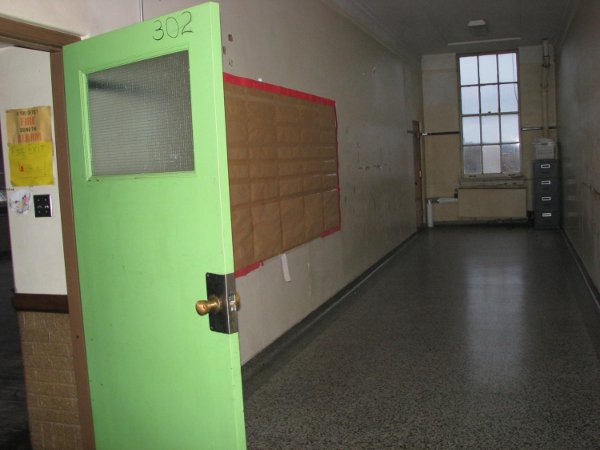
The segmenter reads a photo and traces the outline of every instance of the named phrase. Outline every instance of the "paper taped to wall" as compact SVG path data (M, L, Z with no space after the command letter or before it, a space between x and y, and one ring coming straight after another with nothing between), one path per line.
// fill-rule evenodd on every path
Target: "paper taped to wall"
M22 189L20 190L13 191L10 195L9 207L18 214L22 215L28 213L30 209L31 204L31 200L33 195L32 191Z
M29 108L11 110L7 111L7 130L8 138L10 179L13 186L25 186L48 185L54 184L53 161L53 150L51 120L51 109L49 105Z
M282 270L284 279L287 282L291 282L291 277L289 269L288 261L286 252L281 255Z

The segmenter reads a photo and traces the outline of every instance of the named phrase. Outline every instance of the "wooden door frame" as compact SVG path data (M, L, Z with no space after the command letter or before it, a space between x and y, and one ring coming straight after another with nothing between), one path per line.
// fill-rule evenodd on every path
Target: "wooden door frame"
M0 41L12 44L18 47L48 52L50 57L54 126L56 150L59 197L61 208L61 220L67 289L67 301L73 349L74 368L83 448L94 449L95 445L84 333L79 281L71 191L71 186L64 77L62 47L81 40L78 36L6 18L0 17ZM29 300L35 303L36 298Z

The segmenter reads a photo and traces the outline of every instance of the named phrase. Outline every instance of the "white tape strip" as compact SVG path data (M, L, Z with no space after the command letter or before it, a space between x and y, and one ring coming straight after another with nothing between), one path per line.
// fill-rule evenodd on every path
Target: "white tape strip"
M286 252L281 255L282 270L284 279L287 282L291 282L291 278L289 268L287 256Z

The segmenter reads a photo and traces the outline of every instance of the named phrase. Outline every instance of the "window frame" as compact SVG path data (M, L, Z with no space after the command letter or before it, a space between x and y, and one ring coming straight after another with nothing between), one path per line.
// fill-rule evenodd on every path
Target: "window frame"
M460 180L466 184L475 181L499 181L519 179L523 177L523 150L522 127L522 120L521 116L522 108L520 61L520 57L518 49L513 49L504 50L462 53L455 55L456 61L456 66L458 98L460 141L459 147L460 157ZM464 159L463 117L482 117L496 115L498 116L515 114L515 112L501 112L499 102L498 105L498 112L487 114L482 114L480 109L479 114L463 114L462 95L462 87L476 86L479 87L493 85L498 86L514 83L512 82L500 82L499 80L495 83L480 83L480 74L478 69L477 78L477 84L461 85L460 59L466 57L478 57L488 55L493 55L512 54L515 53L516 63L517 85L518 99L517 104L519 147L519 172L511 173L483 173L483 166L481 174L465 174ZM500 69L496 67L497 75ZM481 149L480 154L484 155ZM500 102L500 96L497 101ZM481 102L480 96L478 101ZM498 145L502 145L501 141ZM479 146L483 146L482 142Z

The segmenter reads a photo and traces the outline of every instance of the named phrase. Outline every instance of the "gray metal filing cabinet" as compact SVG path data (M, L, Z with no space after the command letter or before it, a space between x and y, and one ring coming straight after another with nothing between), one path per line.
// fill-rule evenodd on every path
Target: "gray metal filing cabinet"
M533 161L534 187L534 200L535 228L540 229L544 229L559 228L561 223L560 216L561 212L560 207L560 180L559 161L556 159L542 159Z

